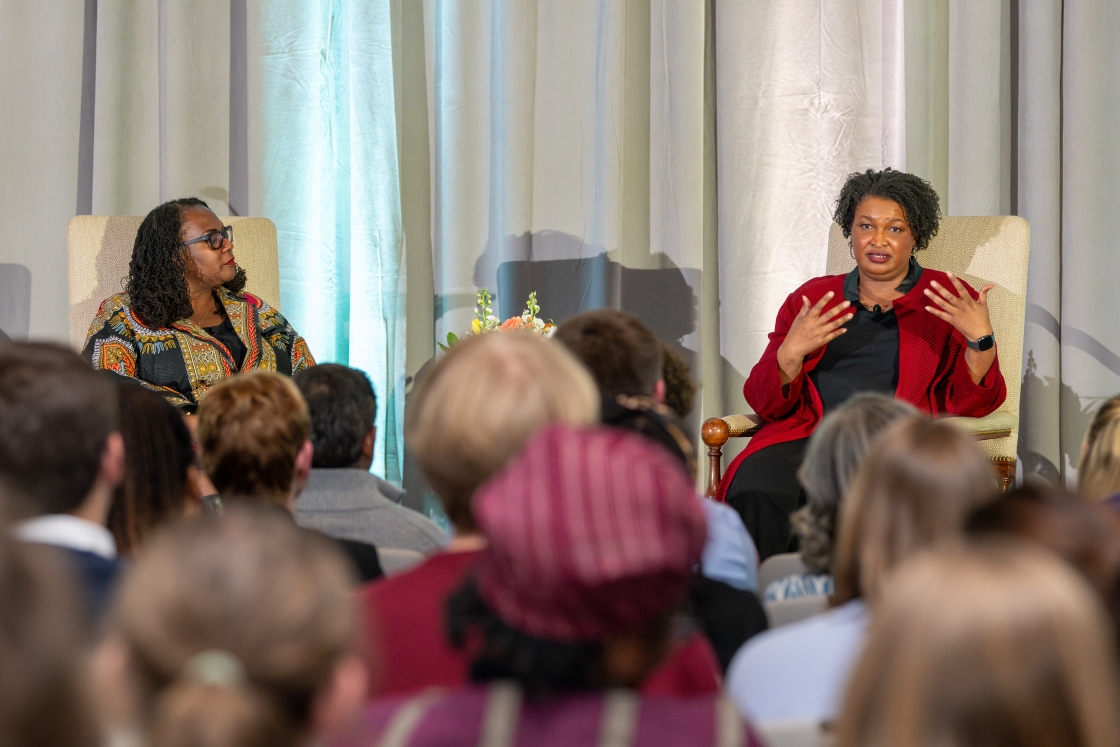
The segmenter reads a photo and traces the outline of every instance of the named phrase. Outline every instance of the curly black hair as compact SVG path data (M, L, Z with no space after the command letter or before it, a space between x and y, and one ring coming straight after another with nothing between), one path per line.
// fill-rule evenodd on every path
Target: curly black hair
M865 197L878 197L896 202L903 210L915 241L914 251L925 249L938 231L941 214L938 194L928 182L910 173L895 171L889 167L881 171L870 170L850 174L841 191L836 204L833 220L841 226L845 238L850 238L857 206Z
M193 310L188 293L187 272L190 256L189 249L182 244L182 216L189 209L196 207L209 208L206 202L196 198L188 197L165 202L148 213L138 229L130 262L126 288L132 310L142 323L151 328L165 328L177 321L192 316ZM238 265L234 278L223 286L232 292L239 293L245 286L247 277L243 269Z

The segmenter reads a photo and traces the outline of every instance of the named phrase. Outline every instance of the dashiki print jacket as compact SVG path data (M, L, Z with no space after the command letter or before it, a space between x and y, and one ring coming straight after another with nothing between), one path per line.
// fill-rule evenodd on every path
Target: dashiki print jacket
M192 414L214 384L237 372L259 368L289 375L316 364L306 343L280 313L258 298L248 293L235 294L220 286L216 292L233 327L246 349L240 370L226 345L189 319L180 320L168 328L151 329L131 311L128 294L114 295L102 302L88 332L83 354L95 369L108 370L137 380L140 384L165 396L170 403Z

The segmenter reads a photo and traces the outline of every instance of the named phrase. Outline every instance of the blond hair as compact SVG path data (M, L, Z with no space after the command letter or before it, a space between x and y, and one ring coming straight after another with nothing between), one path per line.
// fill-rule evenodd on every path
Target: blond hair
M921 556L901 568L888 584L850 683L837 725L836 747L1115 747L1120 741L1120 726L1115 705L1120 698L1115 651L1104 610L1089 588L1072 570L1046 552L1007 541L967 547L948 546Z
M834 568L835 590L832 600L834 606L860 597L873 601L890 571L908 556L943 539L961 535L969 512L997 497L995 472L971 436L953 426L916 415L903 418L880 432L871 445L841 505Z
M1103 499L1120 491L1120 394L1106 401L1099 409L1086 433L1078 466L1079 489L1082 494L1093 499Z
M331 680L337 664L351 652L356 632L355 610L350 595L354 579L346 560L328 538L296 527L289 516L269 506L232 506L222 518L199 517L156 534L147 544L121 587L112 627L128 653L139 688L144 723L153 747L283 747L308 741L312 702ZM226 657L242 670L224 681L200 678L191 673L204 651Z
M559 344L524 332L508 331L474 336L454 346L418 384L408 408L405 425L405 443L418 462L429 484L440 497L451 520L459 530L474 531L474 522L470 512L470 499L476 489L516 454L533 434L549 423L588 425L598 421L600 400L595 382L576 358Z
M285 506L291 495L296 458L302 445L310 439L310 418L307 406L298 389L289 377L265 370L253 370L224 380L215 385L199 407L198 433L203 469L223 497L240 496L262 499Z

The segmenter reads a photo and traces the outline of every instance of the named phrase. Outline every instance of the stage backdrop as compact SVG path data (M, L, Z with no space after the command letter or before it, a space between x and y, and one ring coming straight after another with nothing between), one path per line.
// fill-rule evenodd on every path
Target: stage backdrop
M1071 477L1083 432L1098 402L1120 390L1120 329L1110 317L1120 259L1115 240L1120 146L1111 135L1120 104L1112 83L1120 73L1120 10L1106 0L935 0L771 1L567 0L116 0L0 1L0 168L1 263L24 264L32 273L31 335L66 339L65 224L74 213L144 213L163 199L195 193L221 211L270 216L280 228L283 308L320 358L357 365L371 373L380 401L377 472L396 482L405 470L400 437L407 380L434 356L436 336L466 328L479 285L495 291L503 315L518 313L530 289L538 291L544 315L559 320L581 309L610 306L634 312L688 355L703 386L694 424L703 416L742 410L741 383L760 353L780 300L804 279L823 271L831 204L847 172L889 165L922 174L939 190L946 215L1022 213L1033 224L1026 360L1002 362L1006 376L1024 376L1021 462L1027 471Z

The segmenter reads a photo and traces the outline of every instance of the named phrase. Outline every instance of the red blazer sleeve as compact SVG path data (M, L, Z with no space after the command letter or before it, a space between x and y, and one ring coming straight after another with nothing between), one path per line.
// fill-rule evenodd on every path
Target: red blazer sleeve
M773 330L768 337L768 344L760 359L752 369L744 385L744 397L754 412L766 421L779 420L795 407L801 395L806 376L803 368L783 393L776 354L778 349L784 340L799 310L794 304L800 301L799 292L789 296L779 309Z
M759 361L752 369L744 385L744 397L755 413L767 422L783 418L796 408L806 386L807 374L821 351L808 355L801 370L783 391L776 354L803 305L802 296L808 297L811 304L815 304L830 290L837 294L825 308L826 311L844 300L842 295L834 285L843 281L832 277L813 279L800 287L788 296L778 312L773 331L768 335L769 342Z
M948 373L935 387L934 396L938 411L947 415L981 417L995 411L1006 400L1006 384L1000 369L997 346L997 355L988 371L979 383L974 383L966 361L967 344L965 337L955 329L951 329L945 356L949 360ZM973 298L978 298L978 293L962 279L962 283Z

